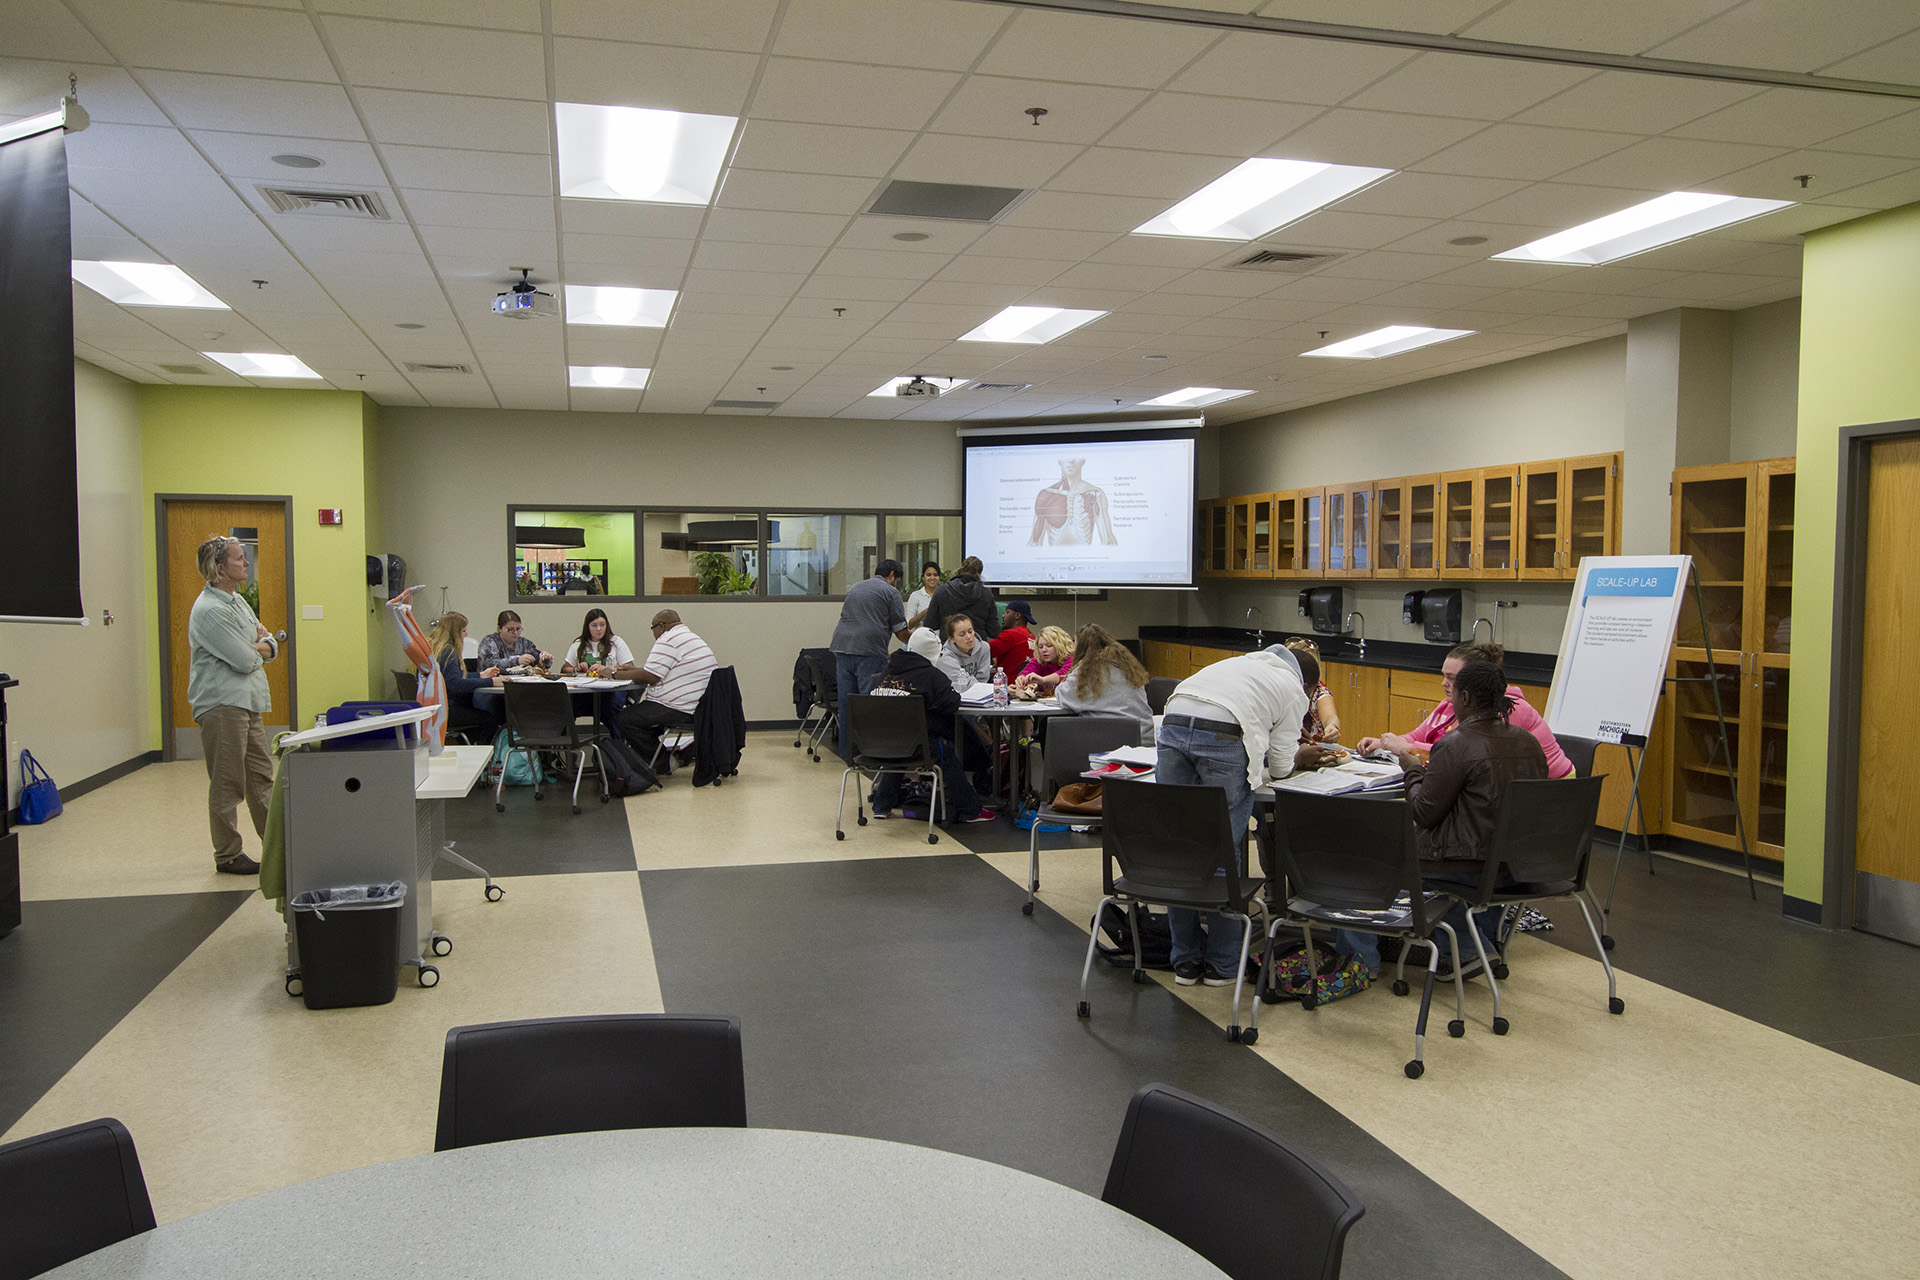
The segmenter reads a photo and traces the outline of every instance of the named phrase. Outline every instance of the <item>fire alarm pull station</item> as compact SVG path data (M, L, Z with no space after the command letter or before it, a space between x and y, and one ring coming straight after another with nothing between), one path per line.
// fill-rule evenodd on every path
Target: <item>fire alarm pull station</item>
M324 508L318 510L319 525L343 525L343 509L330 509Z

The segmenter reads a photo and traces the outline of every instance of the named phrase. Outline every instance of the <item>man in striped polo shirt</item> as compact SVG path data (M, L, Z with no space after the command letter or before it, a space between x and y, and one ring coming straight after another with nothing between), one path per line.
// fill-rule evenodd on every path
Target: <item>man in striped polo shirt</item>
M717 664L709 645L684 625L676 612L669 609L658 612L650 623L655 642L643 663L619 668L614 678L632 680L647 686L644 699L630 699L618 718L620 730L643 759L650 760L658 747L662 729L692 727L695 711ZM660 773L670 773L673 761L669 757Z

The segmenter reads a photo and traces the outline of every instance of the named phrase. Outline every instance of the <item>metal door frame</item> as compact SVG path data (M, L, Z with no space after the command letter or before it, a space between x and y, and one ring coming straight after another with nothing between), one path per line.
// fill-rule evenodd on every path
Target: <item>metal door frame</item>
M297 729L297 610L294 606L294 531L291 495L255 495L155 493L157 592L162 744L161 760L175 760L172 718L170 579L167 552L168 503L279 503L283 509L285 558L284 580L287 597L287 644L283 646L288 676L289 727Z

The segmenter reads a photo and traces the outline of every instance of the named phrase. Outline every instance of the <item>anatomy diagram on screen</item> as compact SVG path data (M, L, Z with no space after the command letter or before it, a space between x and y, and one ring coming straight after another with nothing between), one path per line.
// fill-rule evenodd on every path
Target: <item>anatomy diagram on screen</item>
M1116 545L1118 541L1111 524L1109 499L1104 489L1086 482L1082 474L1085 458L1063 458L1058 461L1062 478L1056 483L1040 490L1034 501L1035 521L1028 545Z

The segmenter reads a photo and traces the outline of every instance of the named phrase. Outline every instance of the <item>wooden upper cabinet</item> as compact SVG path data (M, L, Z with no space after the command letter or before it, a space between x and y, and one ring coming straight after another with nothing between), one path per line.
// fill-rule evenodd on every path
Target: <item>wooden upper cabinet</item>
M1517 528L1518 522L1518 466L1481 468L1478 479L1478 499L1475 548L1475 573L1478 578L1513 579L1517 577L1519 564Z
M1228 499L1227 527L1228 531L1227 576L1245 578L1269 578L1273 574L1272 495L1262 494Z
M1444 473L1439 479L1439 539L1438 556L1440 576L1448 578L1470 578L1475 576L1475 555L1477 539L1476 515L1479 505L1479 470Z
M1224 576L1228 569L1228 536L1229 500L1223 499L1201 500L1197 505L1197 569L1200 576Z
M1519 468L1520 544L1519 578L1529 580L1573 580L1582 557L1618 554L1620 453L1526 463Z
M1303 528L1302 523L1304 507L1297 492L1283 491L1272 495L1274 542L1274 576L1278 578L1291 578L1299 576Z
M1319 578L1327 575L1326 489L1321 488L1294 490L1300 505L1301 534L1296 576L1306 578Z
M1327 488L1325 494L1326 578L1374 577L1373 559L1374 487L1371 483Z
M1375 502L1373 576L1389 578L1433 578L1439 576L1436 549L1436 504L1440 477L1431 475L1382 480L1372 486Z

